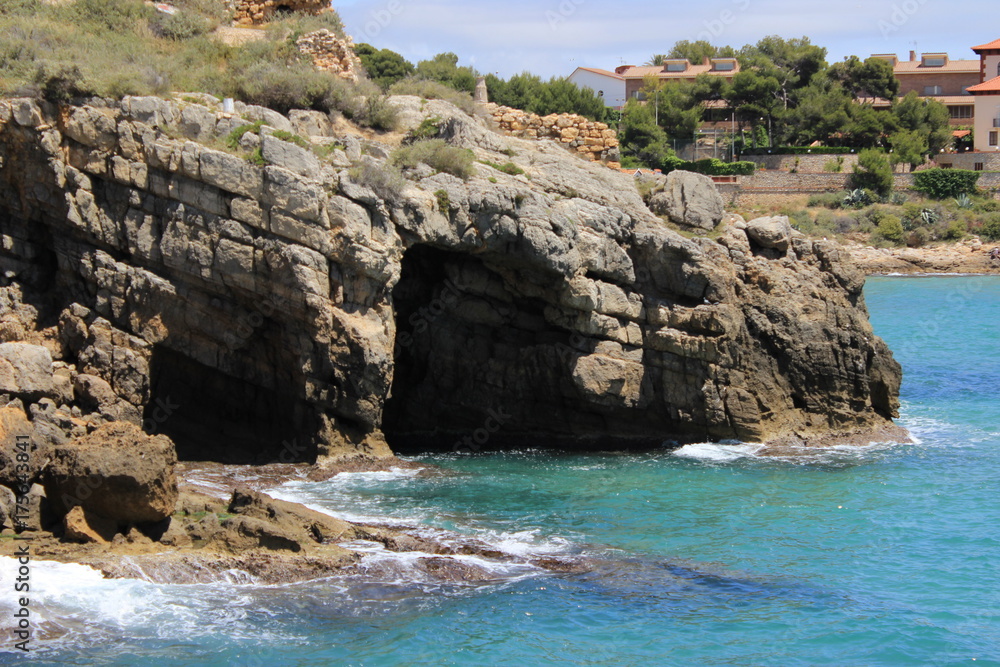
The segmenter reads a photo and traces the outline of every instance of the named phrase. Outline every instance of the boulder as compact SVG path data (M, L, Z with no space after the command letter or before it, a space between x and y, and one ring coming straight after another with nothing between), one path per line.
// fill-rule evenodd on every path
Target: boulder
M45 476L45 484L57 512L63 516L75 505L117 522L142 524L160 521L172 515L178 496L177 482L174 469L177 459L173 443L164 435L151 436L144 434L139 427L130 423L114 422L102 426L89 435L77 439L70 444L53 448L52 459Z
M776 250L780 252L786 252L789 247L793 232L787 216L760 217L747 223L746 233L750 241L760 247Z
M51 354L45 347L23 343L2 343L0 347L0 393L6 393L32 400L51 394L53 390L53 371Z
M213 541L217 541L235 551L239 552L249 549L256 549L260 548L275 551L285 551L298 552L302 551L301 536L294 534L280 526L268 521L247 516L237 516L226 520L222 524L223 532L216 535Z
M724 213L724 202L711 178L691 172L676 170L667 175L664 190L652 196L649 203L650 209L658 215L666 215L674 223L690 227L711 230L722 220Z
M64 539L68 541L88 543L104 544L112 540L117 532L117 527L116 523L85 510L79 506L74 506L63 519Z
M15 404L0 408L0 484L14 488L24 481L30 483L36 479L44 462L43 452L39 450L33 427L23 409ZM30 442L27 462L17 460L17 454L25 450L18 448L19 437L21 442ZM27 470L15 467L20 463L27 465Z

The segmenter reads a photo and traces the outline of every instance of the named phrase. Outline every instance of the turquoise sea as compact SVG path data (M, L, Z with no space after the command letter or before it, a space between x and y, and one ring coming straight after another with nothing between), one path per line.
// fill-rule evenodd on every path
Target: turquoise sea
M390 554L373 549L367 558L379 576L270 587L228 584L165 586L138 581L106 581L79 565L35 565L45 633L30 661L38 664L187 665L1000 665L1000 277L891 277L870 279L865 293L876 332L887 340L904 368L902 423L919 440L913 444L881 443L862 448L833 448L794 458L767 458L747 444L695 444L674 452L627 455L554 455L537 452L490 455L440 455L421 458L448 473L422 477L407 471L342 475L323 483L288 483L276 493L349 517L389 517L435 530L474 535L512 553L584 558L593 565L585 574L557 574L527 566L498 567L491 582L445 585L422 576L412 564L424 554ZM11 593L0 592L5 628ZM18 656L0 652L0 663L19 662Z

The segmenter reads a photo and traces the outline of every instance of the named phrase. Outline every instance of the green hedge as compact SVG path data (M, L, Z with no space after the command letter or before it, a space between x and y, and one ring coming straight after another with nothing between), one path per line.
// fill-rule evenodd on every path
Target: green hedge
M709 158L691 162L674 157L665 160L663 166L664 174L674 170L681 170L690 171L712 176L752 175L755 171L756 164L748 161L732 162L725 162L716 158Z
M980 173L974 171L964 170L935 168L916 172L914 176L915 189L935 199L943 199L957 197L962 194L975 194Z

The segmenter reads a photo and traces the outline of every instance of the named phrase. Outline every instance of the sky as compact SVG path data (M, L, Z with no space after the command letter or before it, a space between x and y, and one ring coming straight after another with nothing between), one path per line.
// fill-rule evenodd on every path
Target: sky
M332 0L354 41L397 51L413 63L450 50L460 57L459 65L471 65L482 73L494 73L504 78L527 70L544 77L567 76L580 66L612 70L622 64L641 65L654 54L667 52L676 41L705 39L716 45L742 46L774 33L786 38L808 36L813 43L827 48L829 63L853 54L863 58L876 53L896 53L904 60L910 52L948 52L952 59L976 59L970 47L1000 38L1000 27L989 29L992 20L975 21L972 17L996 18L996 0L826 0L665 0L602 2L595 0Z

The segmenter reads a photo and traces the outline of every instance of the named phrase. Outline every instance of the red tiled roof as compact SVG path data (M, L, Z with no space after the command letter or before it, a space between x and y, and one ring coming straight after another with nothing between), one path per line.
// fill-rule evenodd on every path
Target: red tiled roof
M983 45L972 47L972 51L978 52L984 50L1000 50L1000 38L989 43Z
M623 80L624 78L623 76L614 72L596 68L583 67L579 67L578 69L601 75L607 76L613 78Z
M967 92L975 94L980 93L1000 93L1000 77L996 77L983 83L967 88Z

